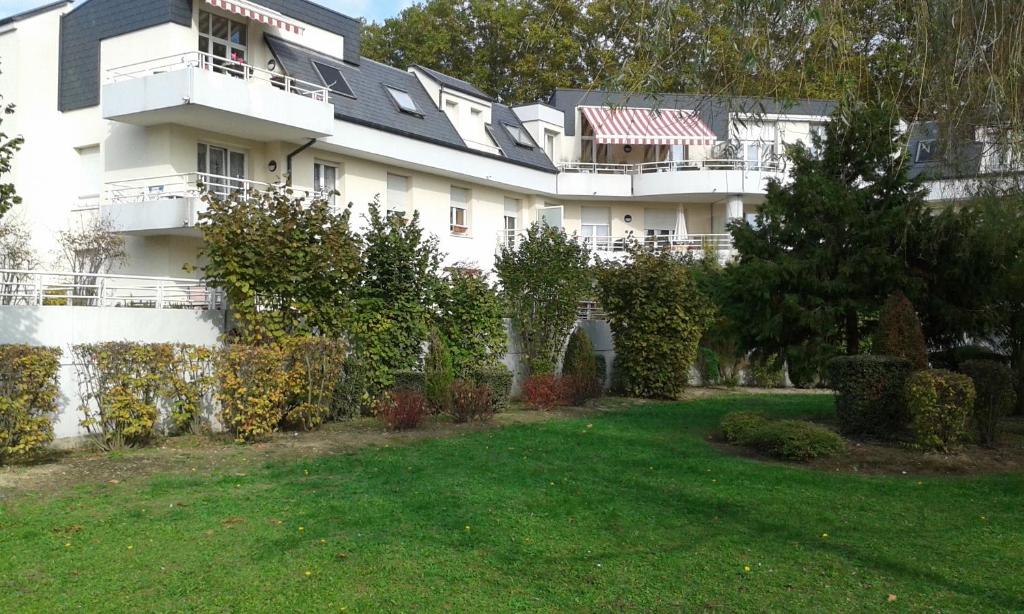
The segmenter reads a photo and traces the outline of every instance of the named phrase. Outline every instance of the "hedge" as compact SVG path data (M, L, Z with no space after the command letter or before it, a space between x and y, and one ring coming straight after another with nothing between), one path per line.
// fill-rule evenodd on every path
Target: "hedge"
M988 360L969 360L960 364L960 371L970 377L975 387L976 397L973 415L973 425L978 441L985 445L993 445L999 433L1001 420L1013 411L1017 400L1014 385L1014 373L1009 367L1000 362Z
M840 431L845 434L871 435L886 439L896 438L906 425L907 416L903 403L903 387L912 369L910 362L904 359L885 356L858 355L833 358L828 364L828 382L836 394L836 408Z
M57 401L59 396L58 373L62 352L59 348L40 347L24 345L0 345L0 463L15 458L23 458L38 452L53 440L53 430L52 417L58 412Z
M845 444L841 437L832 431L822 426L808 422L795 420L770 420L763 413L739 411L726 414L721 423L721 428L726 440L732 443L752 448L767 455L785 460L802 461L836 455L844 449Z
M945 370L934 369L917 371L908 378L905 384L905 400L917 446L947 452L956 448L966 439L975 399L975 388L969 376Z
M472 372L472 380L478 385L488 386L491 393L491 400L495 412L500 412L508 407L511 395L513 376L512 372L502 364L481 367Z

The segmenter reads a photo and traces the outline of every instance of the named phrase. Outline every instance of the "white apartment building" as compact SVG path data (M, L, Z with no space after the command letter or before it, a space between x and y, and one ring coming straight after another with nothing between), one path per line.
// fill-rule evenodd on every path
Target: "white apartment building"
M219 190L285 184L315 192L338 190L337 205L352 203L357 222L375 197L389 212L419 212L426 229L439 237L448 261L491 269L497 244L539 219L581 235L601 254L620 252L626 236L644 237L665 248L684 251L713 247L723 255L729 252L728 220L752 215L764 197L767 179L785 177L784 144L805 142L824 125L835 104L823 101L798 101L784 106L769 100L667 95L651 99L599 91L557 90L549 102L510 108L470 84L424 67L400 70L360 57L360 22L306 0L88 0L57 3L0 21L0 92L18 111L3 122L6 132L26 137L14 163L13 180L24 203L9 214L27 222L43 262L55 247L55 234L88 216L105 215L128 240L129 258L121 272L149 276L184 276L183 263L195 263L202 239L195 223L202 208L197 183Z

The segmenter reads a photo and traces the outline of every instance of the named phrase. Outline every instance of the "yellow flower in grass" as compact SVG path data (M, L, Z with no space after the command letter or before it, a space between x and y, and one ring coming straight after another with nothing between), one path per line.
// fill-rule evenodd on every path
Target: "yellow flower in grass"
M751 572L751 567L748 565L744 565L743 570L746 574L747 573Z

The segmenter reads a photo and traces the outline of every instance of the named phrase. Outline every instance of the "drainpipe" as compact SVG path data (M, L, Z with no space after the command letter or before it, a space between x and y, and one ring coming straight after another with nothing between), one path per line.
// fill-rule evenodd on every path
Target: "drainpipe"
M305 144L287 155L286 160L286 168L287 180L286 185L290 187L293 185L292 179L293 157L304 151L317 142L317 138L313 138Z

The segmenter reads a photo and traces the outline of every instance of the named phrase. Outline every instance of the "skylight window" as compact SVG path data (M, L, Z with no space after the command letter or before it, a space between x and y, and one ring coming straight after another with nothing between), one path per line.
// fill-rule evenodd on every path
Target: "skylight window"
M349 97L355 98L354 94L352 90L338 68L313 60L313 64L320 76L324 84L333 93Z
M504 124L505 129L516 144L522 147L533 149L534 145L534 142L526 130L518 126L508 124Z
M916 163L924 163L933 161L937 144L935 139L932 139L919 141L916 153L915 160Z
M421 116L423 115L409 93L405 91L391 87L385 85L385 88L401 112Z

